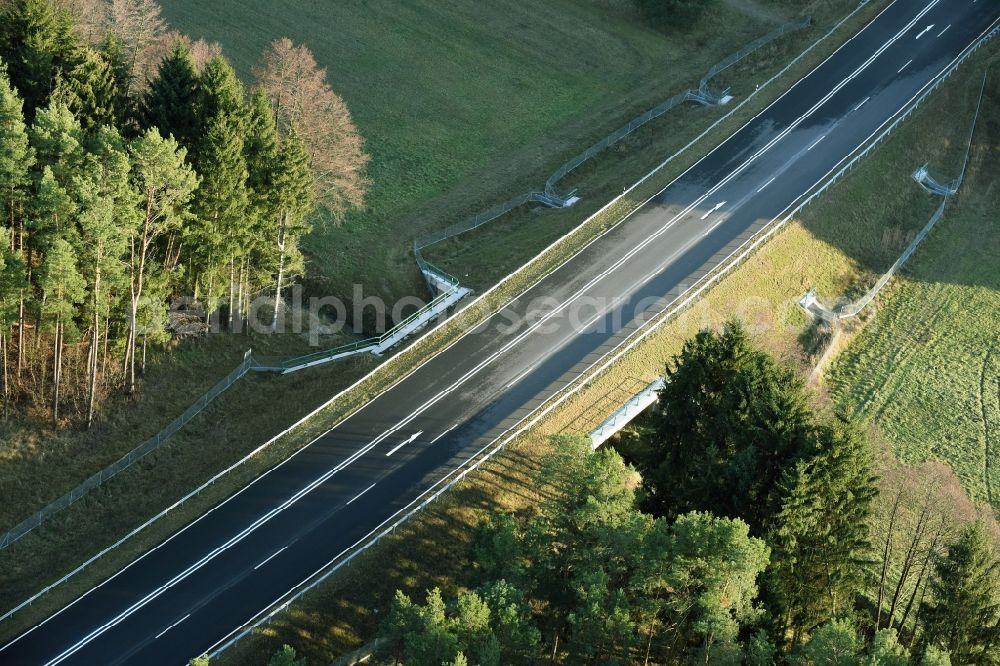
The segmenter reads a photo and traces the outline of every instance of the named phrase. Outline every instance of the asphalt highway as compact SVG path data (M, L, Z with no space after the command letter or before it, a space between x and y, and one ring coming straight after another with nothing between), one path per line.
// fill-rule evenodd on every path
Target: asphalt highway
M485 322L342 423L135 562L0 650L0 664L180 664L220 643L301 582L345 553L501 437L671 303L771 221L782 216L884 127L967 48L1000 21L1000 0L896 0L863 30L775 102L642 207Z

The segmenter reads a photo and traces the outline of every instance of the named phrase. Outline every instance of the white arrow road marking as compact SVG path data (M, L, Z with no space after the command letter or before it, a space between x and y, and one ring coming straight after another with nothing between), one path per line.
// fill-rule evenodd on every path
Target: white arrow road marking
M416 440L424 431L419 431L413 435L409 438L398 445L388 452L386 454L387 457L390 456L404 446Z
M933 28L935 24L929 24L927 27L916 36L916 39L919 39Z
M182 618L173 624L172 624L165 629L154 637L154 640L159 638L169 631L171 629L175 627L190 617L189 613Z
M719 209L728 202L723 201L718 203L711 209L703 215L700 219L704 220L710 215Z

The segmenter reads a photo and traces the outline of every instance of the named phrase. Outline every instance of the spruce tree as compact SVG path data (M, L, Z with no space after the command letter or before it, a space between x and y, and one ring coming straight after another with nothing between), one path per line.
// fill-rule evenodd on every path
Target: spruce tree
M156 78L151 81L142 104L143 123L145 128L156 128L163 137L172 137L189 150L193 149L199 130L198 100L199 76L191 56L190 48L179 40L174 46L171 52L160 64Z
M870 522L873 502L877 495L877 479L873 471L873 457L865 438L846 422L837 421L818 427L812 451L787 471L780 485L782 490L781 510L769 521L769 540L773 553L768 589L772 612L782 635L791 634L793 643L819 625L851 609L871 563Z
M998 663L1000 659L1000 564L993 544L983 525L977 522L965 527L957 539L935 563L927 600L921 605L919 616L921 627L918 651L923 652L934 646L950 653L953 663L973 666Z
M75 66L78 58L78 46L68 14L57 10L49 0L12 0L0 14L0 58L8 64L10 80L24 100L24 111L28 122L33 121L36 110L45 106L55 85L58 74L67 72Z
M786 466L795 459L810 440L814 425L803 385L790 369L783 367L768 354L755 348L745 328L737 321L729 321L720 334L706 329L687 342L667 369L665 386L660 394L661 415L657 418L648 459L639 461L648 495L644 506L652 513L670 518L694 510L706 510L715 514L742 518L758 533L766 517L774 510L775 487Z
M276 252L278 259L276 275L274 308L272 322L272 332L277 328L282 302L282 291L289 276L305 268L299 248L299 240L312 229L306 220L313 209L315 198L314 180L305 146L294 128L285 140L280 151L273 187L276 197L275 208L271 213L276 215Z
M79 62L68 74L66 80L66 103L85 130L94 130L101 125L113 125L118 116L115 106L119 96L115 74L110 65L100 54L92 49L85 49Z

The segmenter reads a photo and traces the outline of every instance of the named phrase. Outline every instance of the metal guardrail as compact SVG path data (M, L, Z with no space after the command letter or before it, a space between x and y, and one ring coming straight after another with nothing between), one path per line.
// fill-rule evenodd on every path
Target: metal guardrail
M129 453L90 477L67 493L4 533L0 538L0 549L5 548L42 524L48 517L67 508L86 495L158 448L165 441L182 428L204 409L217 397L247 373L253 362L248 350L243 360L236 368L204 394L182 414L176 418L155 435L130 451Z
M157 449L201 412L217 397L224 392L250 371L279 373L284 374L314 366L350 354L381 352L394 337L406 338L403 334L418 320L433 314L443 304L455 299L463 291L454 278L442 273L453 281L453 287L444 292L413 314L381 335L334 348L302 356L279 360L256 358L247 351L242 362L232 371L211 388L181 414L156 434L107 467L96 473L62 496L0 535L0 550L4 549L41 525L49 517L64 510L129 467Z
M719 104L726 93L716 94L709 90L708 81L719 73L730 67L765 45L790 33L811 25L811 17L784 25L760 38L714 65L702 79L698 89L690 89L673 96L656 107L638 116L563 164L546 180L542 192L527 192L434 233L415 240L413 249L416 260L422 271L427 269L421 250L444 240L469 232L494 220L529 202L539 202L551 207L566 207L576 200L576 190L564 195L559 193L556 187L559 181L584 163L648 123L687 101L692 101L707 105ZM428 285L433 292L437 292L428 278Z
M909 259L943 215L950 197L957 193L964 179L968 164L985 88L989 68L984 73L979 96L970 129L962 167L959 176L948 185L942 185L928 175L925 164L913 174L914 179L923 187L931 193L943 196L943 200L927 222L903 252L892 265L860 299L833 310L822 305L817 298L815 289L809 289L799 301L799 305L809 313L831 322L855 317L868 306ZM990 33L970 51L937 83L920 97L904 117L908 116L928 95L981 45L1000 33L999 27ZM886 131L890 131L902 120L898 120Z

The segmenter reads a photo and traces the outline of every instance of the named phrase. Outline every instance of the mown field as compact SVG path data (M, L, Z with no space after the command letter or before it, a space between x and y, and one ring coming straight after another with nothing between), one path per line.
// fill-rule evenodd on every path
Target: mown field
M268 654L283 643L292 643L311 661L323 663L367 641L374 633L395 588L417 596L426 588L438 586L448 595L455 592L466 571L471 530L481 519L499 512L532 513L541 499L532 482L537 460L550 450L550 434L589 430L640 387L654 378L686 339L704 326L715 326L736 315L749 321L757 343L799 369L804 377L811 374L816 358L811 349L814 329L795 301L812 285L828 303L860 293L899 255L911 235L921 228L937 204L910 179L910 172L928 160L941 173L949 173L960 165L983 70L990 51L985 51L966 64L912 117L858 167L710 290L698 303L654 333L538 425L452 492L326 583L249 640L222 656L221 664L266 663ZM996 177L996 164L989 159L978 138L976 158L971 165L970 182L989 182ZM976 229L995 219L986 209L969 215L974 223L958 229L966 245L982 241ZM948 472L932 467L908 472L917 475L932 473L947 480ZM947 244L943 229L929 238L927 249L934 243ZM999 114L983 121L996 124ZM821 391L816 400L828 403Z
M838 357L826 377L835 402L850 413L874 425L902 459L911 462L942 459L952 467L974 499L1000 507L1000 328L1000 174L997 167L1000 156L1000 77L993 73L984 103L984 114L978 126L970 174L942 219L891 290L879 301L878 314Z
M790 7L787 2L721 3L690 33L661 32L646 27L627 0L477 1L473 0L340 2L303 3L292 0L166 0L161 3L171 26L194 37L217 42L245 77L268 42L285 35L312 48L334 89L344 97L367 143L372 184L365 209L349 214L340 226L321 221L306 242L313 291L350 295L354 283L389 300L425 292L411 254L411 240L541 184L558 164L629 119L698 81L710 65L808 7ZM563 215L535 215L525 238L512 241L517 251L465 256L456 270L482 286L511 271L614 195L611 189L588 189L584 204ZM825 18L848 11L856 2L820 2L812 7ZM605 187L635 182L624 169L619 177L600 179ZM631 171L643 174L657 162L648 160Z

